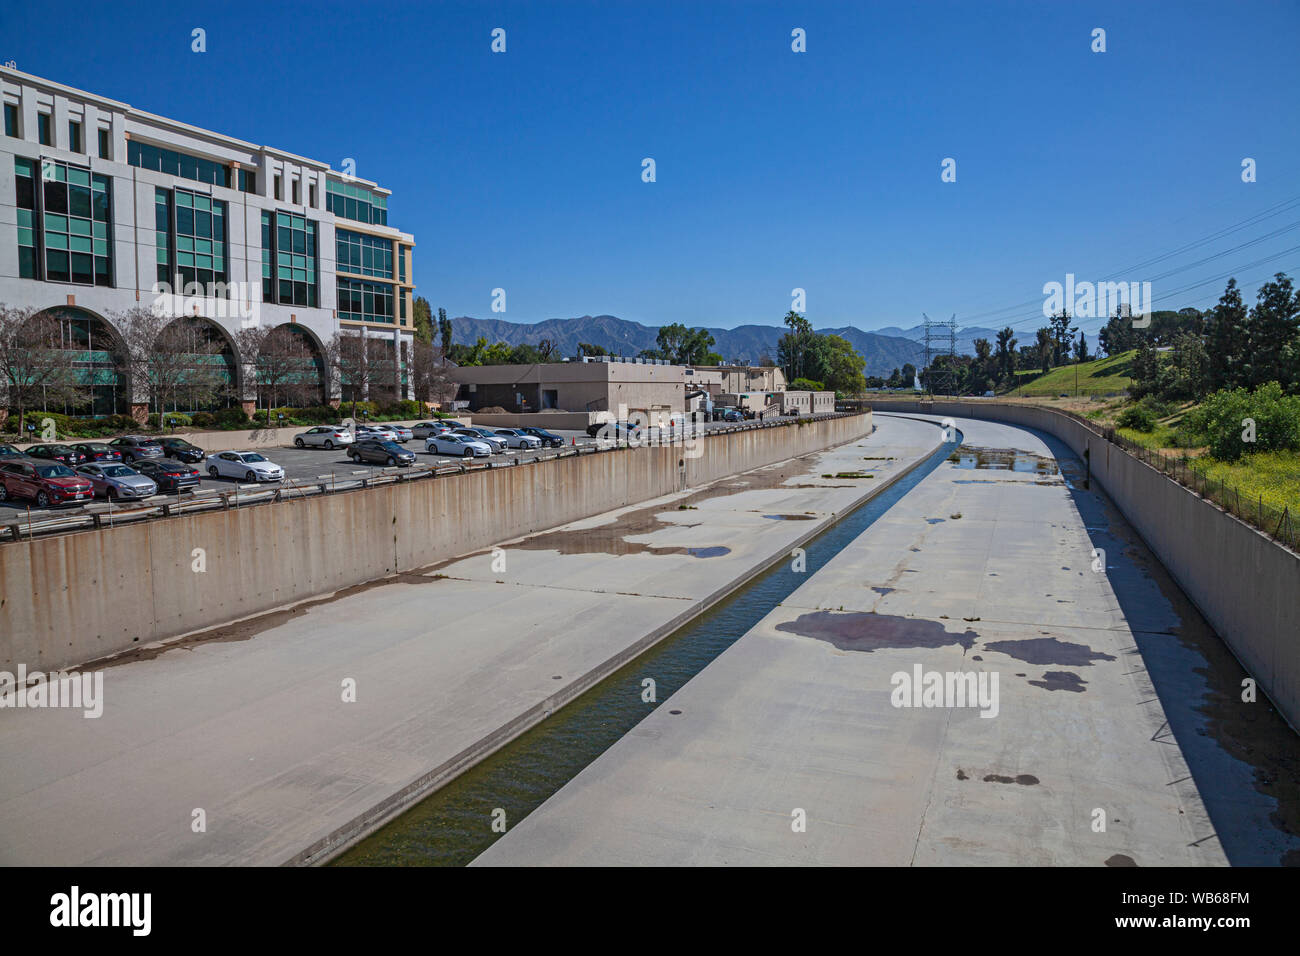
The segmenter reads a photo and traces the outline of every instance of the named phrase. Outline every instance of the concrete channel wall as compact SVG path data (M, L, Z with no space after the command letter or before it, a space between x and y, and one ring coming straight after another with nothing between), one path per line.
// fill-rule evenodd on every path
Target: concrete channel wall
M857 439L872 432L870 413L709 435L702 440L700 456L692 458L683 446L633 448L269 504L224 512L211 512L0 545L0 670L48 670L90 661L148 643L223 624L404 571L421 568L504 541Z
M1090 430L1080 422L1046 407L1028 405L940 400L933 402L871 402L875 410L995 420L1026 426L1058 437L1082 459L1087 451L1092 475L1204 616L1294 728L1300 728L1300 556Z

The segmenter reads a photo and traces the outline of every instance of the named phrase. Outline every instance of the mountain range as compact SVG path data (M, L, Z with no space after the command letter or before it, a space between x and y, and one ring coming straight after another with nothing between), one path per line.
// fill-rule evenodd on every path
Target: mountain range
M579 343L598 345L615 354L634 356L643 350L656 348L658 328L608 315L550 319L535 323L515 323L500 319L485 319L463 316L452 319L454 342L471 343L482 337L491 342L504 342L509 345L536 344L548 338L562 355L576 356ZM886 376L908 362L919 366L924 356L919 326L913 329L891 328L870 332L847 326L838 328L818 328L818 332L839 335L847 340L866 361L864 375ZM728 329L708 328L715 341L713 349L726 360L757 365L765 356L775 360L777 356L777 342L786 329L781 326L751 324ZM963 344L981 336L993 339L990 330L972 329L958 332L958 351L973 353L973 347Z

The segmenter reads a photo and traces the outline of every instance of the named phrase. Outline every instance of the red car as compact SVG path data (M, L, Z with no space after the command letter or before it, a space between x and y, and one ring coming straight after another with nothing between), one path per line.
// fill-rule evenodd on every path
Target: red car
M65 465L54 462L25 459L10 459L0 463L0 501L19 498L31 499L40 507L93 499L93 487L90 482Z

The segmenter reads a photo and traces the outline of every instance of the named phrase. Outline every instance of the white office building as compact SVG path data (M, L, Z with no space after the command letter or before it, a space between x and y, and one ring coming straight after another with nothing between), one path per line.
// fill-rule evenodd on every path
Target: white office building
M311 403L335 402L355 391L369 398L411 397L410 353L413 325L412 236L388 225L388 190L316 160L226 136L7 68L0 68L4 123L0 146L0 304L44 310L64 323L69 347L80 352L90 399L72 413L143 415L149 405L149 389L133 379L116 317L138 306L201 325L215 338L228 381L221 402L251 409L261 387L256 356L240 354L241 328L286 329L307 344ZM337 333L369 337L367 352L391 374L349 380L326 360L329 343Z

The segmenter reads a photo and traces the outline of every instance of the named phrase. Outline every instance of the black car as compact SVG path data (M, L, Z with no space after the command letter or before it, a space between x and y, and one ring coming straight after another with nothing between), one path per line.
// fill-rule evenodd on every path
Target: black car
M164 458L160 459L144 459L131 464L134 470L151 479L157 484L159 490L165 492L174 492L197 487L202 479L200 473L189 465L172 459Z
M355 462L373 462L392 466L413 464L417 457L395 442L375 439L363 439L350 445L346 454Z
M600 437L612 439L624 439L641 430L641 425L627 422L606 422L590 425L587 429L587 434L593 438Z
M187 463L198 463L203 461L206 457L204 450L182 438L176 437L163 437L158 440L168 458Z
M74 450L83 456L83 460L88 463L95 462L121 462L122 458L121 452L105 443L99 442L88 442L86 443L79 443L73 446Z
M86 456L71 446L64 444L42 444L29 447L25 453L28 457L58 462L74 469L86 461Z
M562 447L565 443L564 439L560 436L541 428L528 426L522 426L518 430L526 434L540 439L544 447Z
M24 453L11 444L4 443L0 443L0 460L17 457L26 457Z

